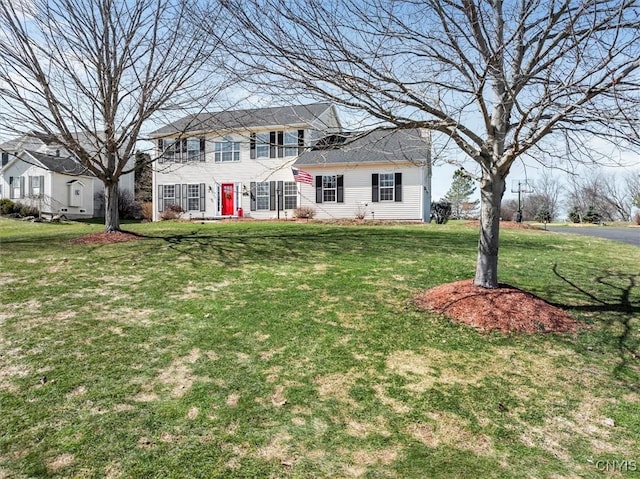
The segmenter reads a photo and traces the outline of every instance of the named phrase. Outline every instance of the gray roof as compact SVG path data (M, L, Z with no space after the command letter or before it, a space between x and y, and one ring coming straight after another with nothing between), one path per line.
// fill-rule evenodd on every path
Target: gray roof
M46 154L28 150L24 150L26 152L38 161L47 169L54 172L75 176L95 176L91 172L81 165L79 161L72 157L64 157Z
M272 126L297 125L309 125L324 112L331 107L331 103L314 103L316 104L262 108L194 114L185 117L161 128L151 133L151 136L160 136L193 131L213 131L243 128L251 129Z
M307 166L331 164L356 164L396 162L400 163L411 162L422 164L427 162L430 158L430 145L429 138L424 136L419 129L407 129L403 130L373 130L368 132L354 133L345 133L328 137L320 141L308 151L303 152L295 162L295 166Z

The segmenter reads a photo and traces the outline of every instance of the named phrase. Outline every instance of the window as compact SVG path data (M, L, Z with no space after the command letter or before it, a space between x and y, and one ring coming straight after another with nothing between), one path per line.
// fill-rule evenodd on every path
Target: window
M186 143L187 153L187 159L190 161L199 161L202 152L201 150L201 140L198 138L188 138Z
M323 198L323 202L335 202L336 200L337 181L335 176L328 176L326 175L322 177Z
M337 175L333 176L329 175L315 176L316 198L316 203L331 202L344 203L344 198L343 175Z
M175 185L162 185L163 189L162 198L164 205L163 210L170 205L177 204L179 203L176 198L176 189Z
M215 142L214 147L214 162L225 162L240 161L240 142L235 142L228 138L225 138L225 141L221 142Z
M402 173L384 173L380 174L374 173L372 176L372 202L391 201L398 202L402 202Z
M44 176L29 176L29 196L41 196L44 192Z
M21 177L9 177L9 191L11 199L19 199L24 198L24 177L20 176Z
M379 174L379 187L380 201L393 201L394 197L394 186L395 188L394 179L394 174L385 174Z
M200 184L188 184L187 187L187 210L196 211L200 209Z
M298 130L294 131L286 131L284 134L284 157L294 156L298 155Z
M159 158L159 162L180 162L184 163L188 161L205 161L205 138L176 138L174 139L159 139L157 143Z
M279 158L291 156L295 156L301 153L304 146L304 130L295 130L291 131L274 131L258 133L251 133L250 138L250 156L252 159L261 158Z
M256 184L256 210L270 210L270 186L269 182L260 182Z
M284 209L293 209L297 208L297 186L296 182L284 182Z

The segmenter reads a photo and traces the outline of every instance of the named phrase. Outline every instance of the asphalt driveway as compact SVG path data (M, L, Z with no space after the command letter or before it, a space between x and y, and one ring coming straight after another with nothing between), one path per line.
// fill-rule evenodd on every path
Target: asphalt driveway
M640 227L618 227L596 226L562 227L556 226L547 226L548 231L583 235L597 237L625 243L640 246Z

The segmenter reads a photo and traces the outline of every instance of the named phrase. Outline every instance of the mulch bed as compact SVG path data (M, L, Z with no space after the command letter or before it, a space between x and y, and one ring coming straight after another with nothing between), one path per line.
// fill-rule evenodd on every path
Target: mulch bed
M140 239L140 236L122 231L116 232L104 232L88 234L75 238L69 242L73 244L105 244L120 243Z
M455 321L463 323L484 331L496 330L505 333L576 333L583 325L569 316L566 312L536 296L511 286L503 285L496 289L488 289L476 286L471 279L438 286L422 293L414 300L420 309L432 311L443 314Z

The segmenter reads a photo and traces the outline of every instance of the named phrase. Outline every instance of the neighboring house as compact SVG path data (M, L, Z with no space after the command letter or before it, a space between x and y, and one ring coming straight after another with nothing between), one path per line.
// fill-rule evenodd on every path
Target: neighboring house
M366 217L429 221L430 188L429 141L417 129L398 132L377 131L363 136L344 135L335 107L327 102L316 104L231 111L187 116L152 133L156 146L153 180L154 188L154 220L159 219L163 211L172 205L178 205L186 218L218 218L248 216L259 219L292 218L295 209L301 206L312 206L321 218L354 218L364 208ZM313 173L312 186L295 180L293 166ZM373 195L372 176L377 175L377 201ZM375 210L367 205L376 202Z
M14 202L36 207L44 215L64 215L69 218L89 218L97 216L104 216L104 204L100 194L104 192L104 187L101 181L96 178L62 147L30 136L25 136L0 144L1 165L0 172L0 198L8 198ZM120 186L121 190L127 189L133 191L133 173L121 176Z

